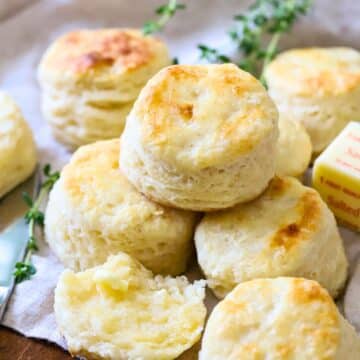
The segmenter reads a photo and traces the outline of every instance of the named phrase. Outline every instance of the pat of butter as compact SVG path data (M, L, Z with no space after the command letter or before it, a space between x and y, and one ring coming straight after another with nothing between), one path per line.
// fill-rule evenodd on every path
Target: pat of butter
M322 197L340 221L359 231L360 229L360 123L356 122L351 122L346 127L338 136L318 158L315 162L313 170L313 187L316 188Z
M113 272L103 269L98 269L94 274L94 279L97 284L102 285L121 292L126 292L128 289L129 285L129 281L125 279L124 278L124 274L126 277L126 271L125 273Z

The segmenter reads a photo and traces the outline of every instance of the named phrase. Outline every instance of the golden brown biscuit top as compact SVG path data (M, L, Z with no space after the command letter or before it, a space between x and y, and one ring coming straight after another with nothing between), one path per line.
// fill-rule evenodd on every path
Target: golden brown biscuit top
M120 143L119 139L113 139L94 143L81 147L75 152L70 161L62 170L60 181L63 187L68 200L72 202L74 206L88 218L98 222L107 221L108 217L112 217L114 221L118 221L119 225L128 222L141 223L143 227L147 220L153 220L154 217L171 219L173 217L182 215L192 217L191 213L164 207L149 200L144 196L138 192L121 172L119 168L119 151Z
M139 124L141 134L140 139L143 147L167 162L185 169L198 168L203 168L236 160L239 155L249 152L272 133L277 126L277 110L262 85L251 75L241 70L231 63L223 65L180 65L167 67L161 71L150 80L141 93L129 117L130 121Z
M270 242L270 247L282 247L289 251L292 246L296 245L303 240L308 239L310 233L314 233L318 227L319 218L321 214L321 202L319 194L311 188L301 187L301 184L297 192L297 199L294 201L292 209L296 215L292 221L284 222L280 228L274 233ZM295 182L298 181L290 178L282 178L276 177L271 181L266 193L265 191L263 202L271 201L279 199L279 201L287 202L292 196L295 198Z
M311 239L312 234L316 233L319 228L323 209L320 195L314 190L308 187L302 186L298 180L290 177L276 177L270 183L268 188L263 195L257 200L259 205L271 218L271 215L278 216L279 222L273 227L274 232L269 239L269 247L274 249L282 248L288 252L294 247L299 246L302 241ZM273 207L271 203L278 203Z
M82 74L103 67L113 67L119 71L134 70L151 62L158 47L165 47L163 43L153 37L143 36L138 30L122 29L102 29L100 30L81 30L68 33L56 40L46 53L42 61L42 65L46 70L61 71L65 70L78 74Z
M237 236L243 249L248 247L254 256L253 263L258 263L262 265L269 262L295 259L300 254L299 247L306 242L313 239L314 235L321 229L325 206L319 194L313 189L303 186L297 179L290 177L275 177L271 180L265 192L252 202L241 204L227 210L207 214L203 221L209 231L214 231L221 223L222 234L233 233L235 227L242 230ZM269 256L274 253L291 254L289 258ZM259 245L254 251L253 244L256 238ZM229 246L225 243L221 246Z
M244 309L247 305L245 300L248 298L247 293L259 288L261 295L270 299L278 289L275 288L280 285L281 290L285 290L286 298L283 299L294 305L307 305L316 302L321 303L327 307L331 314L329 314L330 323L333 325L337 325L338 318L335 305L329 293L315 281L302 278L280 277L277 285L275 280L267 279L257 279L246 282L236 287L226 300L220 303L219 306L223 310L227 312L235 312L240 309ZM287 287L283 288L281 282Z
M105 140L81 147L75 152L70 161L63 169L61 174L61 178L65 190L72 200L77 204L79 204L86 201L89 209L104 203L111 203L111 199L117 199L118 206L124 202L127 197L128 201L132 196L139 202L142 196L139 197L133 187L121 173L119 169L118 157L119 151L119 140Z
M291 94L295 94L305 96L317 96L336 95L346 93L352 91L360 86L360 52L349 48L305 48L287 51L281 54L267 67L266 76L270 91L282 90Z
M210 354L219 359L221 354L226 358L236 359L247 358L251 354L251 359L269 357L279 359L301 358L312 359L329 359L335 356L340 340L339 315L336 307L330 295L317 282L301 278L292 278L280 277L275 279L257 279L240 284L216 307L210 317L204 337L203 347L208 351L205 355Z

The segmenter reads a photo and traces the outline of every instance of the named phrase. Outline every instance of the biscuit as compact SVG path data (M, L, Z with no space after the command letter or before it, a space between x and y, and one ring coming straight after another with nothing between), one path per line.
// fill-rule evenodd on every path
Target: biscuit
M168 206L199 211L207 211L228 207L240 202L251 200L264 190L274 174L275 167L273 161L278 133L277 122L278 114L275 106L259 81L233 64L220 65L180 65L167 67L154 76L142 90L129 116L121 141L121 169L138 190L153 200Z
M130 254L155 273L170 274L178 274L185 271L188 258L191 253L193 233L197 215L191 212L167 208L152 202L139 193L134 188L121 173L118 167L119 139L113 139L94 143L82 147L75 152L69 164L64 167L59 180L51 191L45 217L45 231L46 239L52 249L65 266L75 270L81 270L104 263L108 256L122 251Z
M277 175L284 176L288 176L301 177L308 167L311 160L312 149L311 140L303 125L300 122L291 120L281 116L278 123L279 129L279 135L275 159L276 165L275 171Z
M158 275L154 277L152 273L125 253L120 253L109 258L105 264L77 273L67 270L61 275L55 291L55 316L61 334L65 337L69 350L73 356L84 357L88 359L118 359L137 360L174 359L197 342L200 338L205 321L206 309L203 302L205 295L205 282L201 280L190 284L184 276L174 278Z
M332 359L337 360L356 360L360 358L360 339L355 330L342 316L327 291L320 286L317 282L300 278L289 278L283 277L274 279L258 279L240 284L222 301L216 306L210 316L204 333L199 360L253 360L260 359L293 360L297 359L306 360Z
M288 276L302 277L316 280L329 291L332 296L336 297L344 285L347 273L347 263L341 238L337 228L334 216L315 190L304 186L297 179L290 177L275 177L262 195L252 202L241 204L227 210L206 214L198 226L195 233L195 241L198 261L208 281L209 286L219 298L223 297L239 283L257 278Z
M100 29L98 30L81 30L68 33L56 40L45 53L39 66L38 75L39 82L42 89L42 110L45 118L50 125L54 135L60 142L73 149L81 145L96 141L118 137L123 129L126 117L141 89L150 77L162 68L170 64L170 59L166 45L159 40L150 36L143 36L140 31L129 29Z
M360 52L349 48L338 48L314 48L296 49L284 52L277 57L267 66L265 75L270 94L278 107L280 115L284 115L291 119L301 122L305 127L311 138L314 155L318 154L336 137L349 121L360 119Z
M33 137L32 131L24 119L20 109L12 99L5 92L0 92L0 168L1 172L0 183L0 198L3 196L31 175L35 168L37 160L36 147Z

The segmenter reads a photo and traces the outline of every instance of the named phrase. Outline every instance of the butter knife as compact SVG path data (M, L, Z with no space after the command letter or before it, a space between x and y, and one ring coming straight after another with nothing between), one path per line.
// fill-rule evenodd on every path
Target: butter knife
M23 260L25 257L27 252L28 234L28 226L24 218L24 214L20 214L13 222L0 233L0 324L2 321L5 313L6 307L10 299L15 286L15 283L13 273L16 263ZM37 197L40 187L40 172L37 167L33 177L32 188L33 198ZM21 197L21 193L17 190Z

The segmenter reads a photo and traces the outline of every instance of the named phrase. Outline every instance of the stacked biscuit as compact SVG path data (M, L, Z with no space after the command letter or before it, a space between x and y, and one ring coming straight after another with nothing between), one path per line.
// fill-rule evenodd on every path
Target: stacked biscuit
M73 150L81 145L104 139L111 139L119 136L124 127L125 119L141 89L152 75L165 66L171 64L166 44L152 37L144 37L140 31L129 29L103 29L101 30L84 30L71 32L59 38L51 45L42 58L38 73L39 82L42 89L42 105L43 115L50 125L55 138Z
M352 48L313 48L289 50L281 54L267 67L265 76L269 89L269 93L277 105L281 114L304 125L310 136L313 150L315 156L322 152L350 121L358 121L360 117L360 53Z
M135 101L120 139L102 141L81 147L74 155L51 192L46 214L45 234L51 248L70 270L66 270L59 280L55 295L56 318L73 354L91 359L174 359L198 341L205 324L204 285L202 280L190 284L184 276L173 277L185 271L192 252L194 238L198 261L209 286L221 301L211 315L204 334L200 358L205 360L244 359L359 359L360 341L354 330L338 312L331 297L337 297L343 288L347 274L347 263L341 238L333 215L316 191L285 175L300 176L311 157L311 143L303 127L282 116L279 122L277 108L260 82L234 65L167 66L150 79ZM284 149L290 142L297 166L289 167ZM288 139L296 133L301 133L295 144ZM303 157L298 149L306 146ZM200 221L199 211L206 212Z

